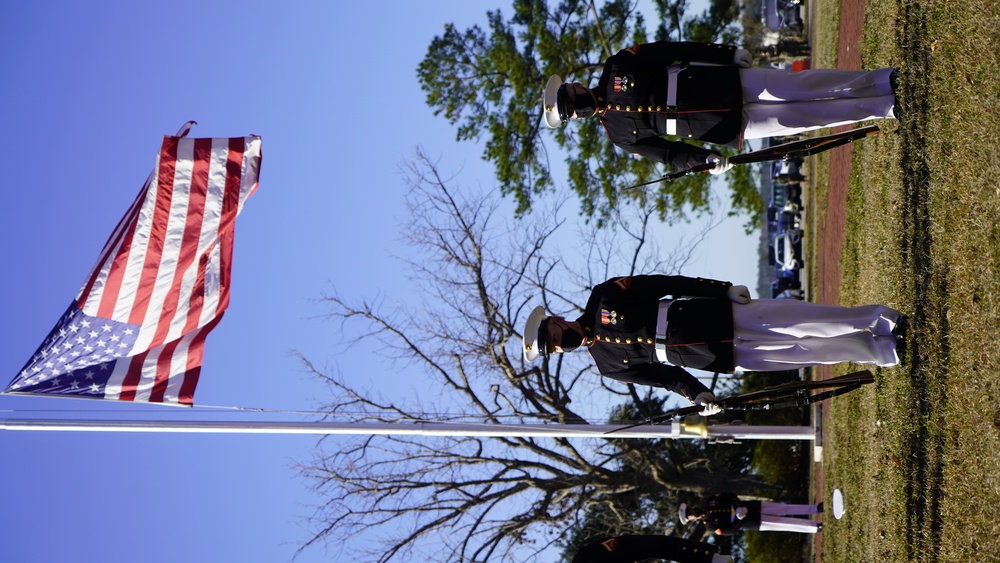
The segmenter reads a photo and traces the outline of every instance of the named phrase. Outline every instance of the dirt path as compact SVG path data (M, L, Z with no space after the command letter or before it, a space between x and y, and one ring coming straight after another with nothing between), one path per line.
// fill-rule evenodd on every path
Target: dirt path
M852 143L831 151L829 184L827 194L825 227L818 231L825 234L819 241L815 274L817 278L815 302L834 304L838 302L841 275L840 258L843 247L843 238L846 215L846 195L851 167ZM865 6L865 0L841 0L841 7L838 52L838 68L852 70L860 70L860 48ZM853 127L844 127L837 130L847 130Z
M814 301L819 303L838 304L841 275L840 260L844 244L844 232L846 217L846 198L852 158L852 143L831 151L824 227L813 231L824 234L818 241L814 274L816 278ZM841 0L837 65L839 69L860 70L860 52L865 12L865 0ZM825 482L823 464L817 464L815 479L817 500L824 499ZM822 561L822 532L815 537L814 544L815 562ZM832 376L832 368L825 366L814 370L816 378L825 379ZM827 428L829 409L823 409L823 428ZM844 127L837 130L846 130L850 127Z

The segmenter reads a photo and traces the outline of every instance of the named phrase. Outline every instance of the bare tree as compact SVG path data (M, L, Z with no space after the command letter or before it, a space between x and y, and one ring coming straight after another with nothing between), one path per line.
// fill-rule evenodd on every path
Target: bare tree
M493 423L554 421L587 424L590 417L609 415L608 391L618 395L616 402L629 402L638 395L621 384L606 388L585 354L563 354L535 366L522 361L519 326L532 306L542 302L552 311L581 310L590 286L613 275L642 271L671 272L649 235L651 211L641 211L633 221L618 217L619 227L591 235L566 236L560 233L559 207L518 220L497 211L500 198L460 194L426 154L420 151L406 170L411 214L405 233L411 252L404 259L413 283L426 298L420 303L389 303L387 298L355 301L333 293L324 299L346 334L358 334L357 341L376 339L394 360L418 366L428 377L427 392L418 397L394 397L388 389L374 394L351 383L350 374L330 374L303 358L309 369L328 384L334 398L326 407L329 417L401 423L447 418ZM321 441L314 460L300 468L326 500L313 515L314 535L306 545L336 541L342 543L364 531L378 530L385 544L365 547L364 555L375 561L406 560L467 561L531 560L557 537L598 502L614 513L616 497L652 497L678 491L709 492L724 485L727 490L744 491L757 482L751 477L714 467L693 469L671 457L682 445L668 441L592 440L516 438L452 438L374 437L346 443L339 438ZM690 261L694 244L677 246L666 258L678 266ZM574 273L568 260L576 252L594 267Z

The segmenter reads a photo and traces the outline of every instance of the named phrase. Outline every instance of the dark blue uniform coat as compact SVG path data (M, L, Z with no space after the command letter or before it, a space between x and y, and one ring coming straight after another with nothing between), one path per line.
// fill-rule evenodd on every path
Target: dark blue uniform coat
M676 138L737 146L741 140L743 98L738 68L733 62L736 47L716 44L662 41L630 47L607 59L598 86L594 89L600 119L612 143L628 152L680 168L703 164L711 151L684 142L667 140L666 118L677 118ZM668 70L673 65L686 66L678 76L675 108L668 107L667 100Z
M704 519L705 526L712 532L724 536L729 536L739 530L759 530L761 523L761 501L743 501L734 494L730 493L717 493L707 500L704 508L705 512ZM747 509L748 513L743 520L737 519L735 515L735 510L742 507Z
M622 381L665 388L691 399L708 389L682 367L689 367L711 371L731 372L734 368L732 303L726 295L731 283L714 280L662 275L640 275L611 279L593 288L583 315L577 320L582 326L589 345L589 350L601 374ZM668 312L667 352L670 365L658 361L655 351L656 322L659 301L668 296L675 299Z

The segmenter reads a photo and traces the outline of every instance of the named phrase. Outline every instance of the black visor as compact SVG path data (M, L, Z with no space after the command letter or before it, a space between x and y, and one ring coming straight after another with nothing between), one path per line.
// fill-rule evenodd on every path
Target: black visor
M569 84L564 84L558 89L557 98L557 108L560 120L566 122L569 118L569 114L572 113L569 107L568 100L568 92Z
M545 318L540 323L537 335L538 343L539 355L545 356L549 356L548 335L548 328L549 318Z

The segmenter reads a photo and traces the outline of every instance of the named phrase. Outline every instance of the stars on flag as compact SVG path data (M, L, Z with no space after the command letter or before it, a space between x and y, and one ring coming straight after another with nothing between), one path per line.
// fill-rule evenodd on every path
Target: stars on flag
M106 386L111 375L116 361L129 355L135 342L137 333L136 327L132 325L85 315L74 302L40 346L38 350L8 388L13 392L32 392L40 390L50 393L103 398ZM83 331L93 326L98 330Z

